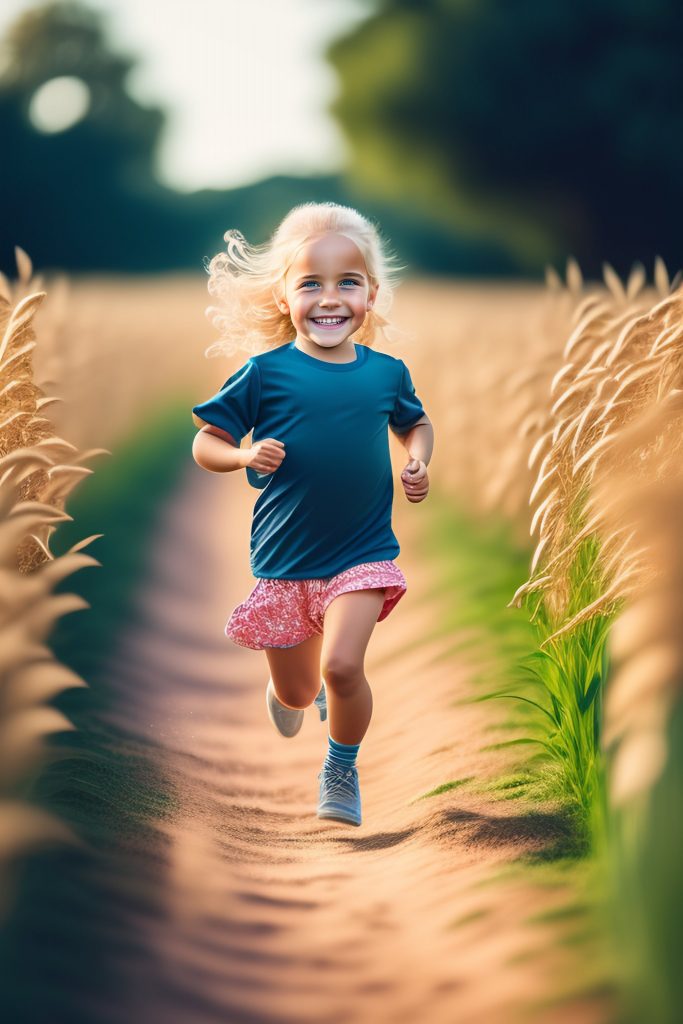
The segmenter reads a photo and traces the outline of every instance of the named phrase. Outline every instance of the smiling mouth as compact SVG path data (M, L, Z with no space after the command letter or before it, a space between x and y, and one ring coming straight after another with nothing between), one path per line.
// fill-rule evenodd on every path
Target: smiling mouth
M337 327L345 323L350 317L330 316L324 316L322 317L314 317L310 318L316 325L329 328Z

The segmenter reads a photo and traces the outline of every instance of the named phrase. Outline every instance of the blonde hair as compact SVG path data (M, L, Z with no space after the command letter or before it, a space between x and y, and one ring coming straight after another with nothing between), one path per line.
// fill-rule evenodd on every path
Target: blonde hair
M295 207L286 215L268 242L262 245L251 245L238 230L227 230L224 236L228 248L212 258L206 268L209 274L208 291L218 302L206 308L206 314L220 333L220 339L204 351L206 356L232 355L238 350L256 354L292 340L294 331L289 315L281 312L276 301L284 295L284 277L297 252L308 239L328 232L343 234L356 244L364 257L370 282L379 286L373 309L369 310L361 327L353 336L360 344L371 345L380 333L387 341L392 341L392 329L386 317L392 301L398 267L375 225L353 208L331 203L307 203Z

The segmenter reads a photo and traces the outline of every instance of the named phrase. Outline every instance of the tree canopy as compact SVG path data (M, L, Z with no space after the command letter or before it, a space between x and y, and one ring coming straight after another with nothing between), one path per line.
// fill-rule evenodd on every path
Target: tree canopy
M333 108L353 147L353 165L359 180L382 194L409 202L461 231L503 242L530 270L573 253L590 273L597 273L604 259L624 273L637 258L650 265L658 253L671 265L679 265L682 258L680 184L683 168L680 98L683 88L683 20L675 0L519 0L378 0L369 19L332 45L329 56L343 84Z
M110 41L106 17L78 2L57 0L23 13L1 41L0 84L0 136L3 141L3 158L0 162L0 195L3 204L0 269L14 273L14 245L21 245L41 268L138 272L183 268L201 269L203 260L222 248L226 228L240 228L252 241L264 242L291 206L308 201L334 201L356 205L379 222L404 263L412 270L482 275L515 272L515 263L498 245L460 239L435 219L352 187L342 174L311 178L278 176L237 189L208 189L184 195L161 185L155 177L154 158L166 113L160 108L143 106L130 95L125 83L138 58L117 52ZM32 107L41 91L63 78L79 83L90 101L80 117L61 130L41 131L31 119ZM226 121L237 97L225 95Z

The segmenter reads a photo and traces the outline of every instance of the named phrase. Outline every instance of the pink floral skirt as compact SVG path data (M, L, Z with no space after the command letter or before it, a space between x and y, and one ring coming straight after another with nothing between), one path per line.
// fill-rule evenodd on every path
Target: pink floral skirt
M322 634L325 611L334 598L345 592L375 588L385 588L385 599L377 621L384 620L406 591L407 584L403 573L392 560L361 563L331 577L294 580L261 578L246 600L234 609L225 627L225 634L238 645L258 650L268 647L289 647L297 645L315 634Z

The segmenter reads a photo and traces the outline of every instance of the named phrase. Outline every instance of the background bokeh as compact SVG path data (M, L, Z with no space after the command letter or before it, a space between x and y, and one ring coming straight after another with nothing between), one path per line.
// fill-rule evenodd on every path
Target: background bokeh
M506 4L498 0L469 4L456 0L287 0L283 3L203 0L196 5L114 2L33 4L8 0L1 17L0 128L5 156L0 165L0 186L5 197L0 266L13 269L13 245L20 244L41 267L136 272L195 268L221 247L223 231L234 226L261 242L291 205L308 199L353 202L379 220L409 270L468 276L540 276L546 264L577 258L586 275L597 277L605 259L624 275L636 259L651 267L657 254L676 270L681 261L681 206L677 192L683 166L680 117L682 23L675 3L634 0Z

